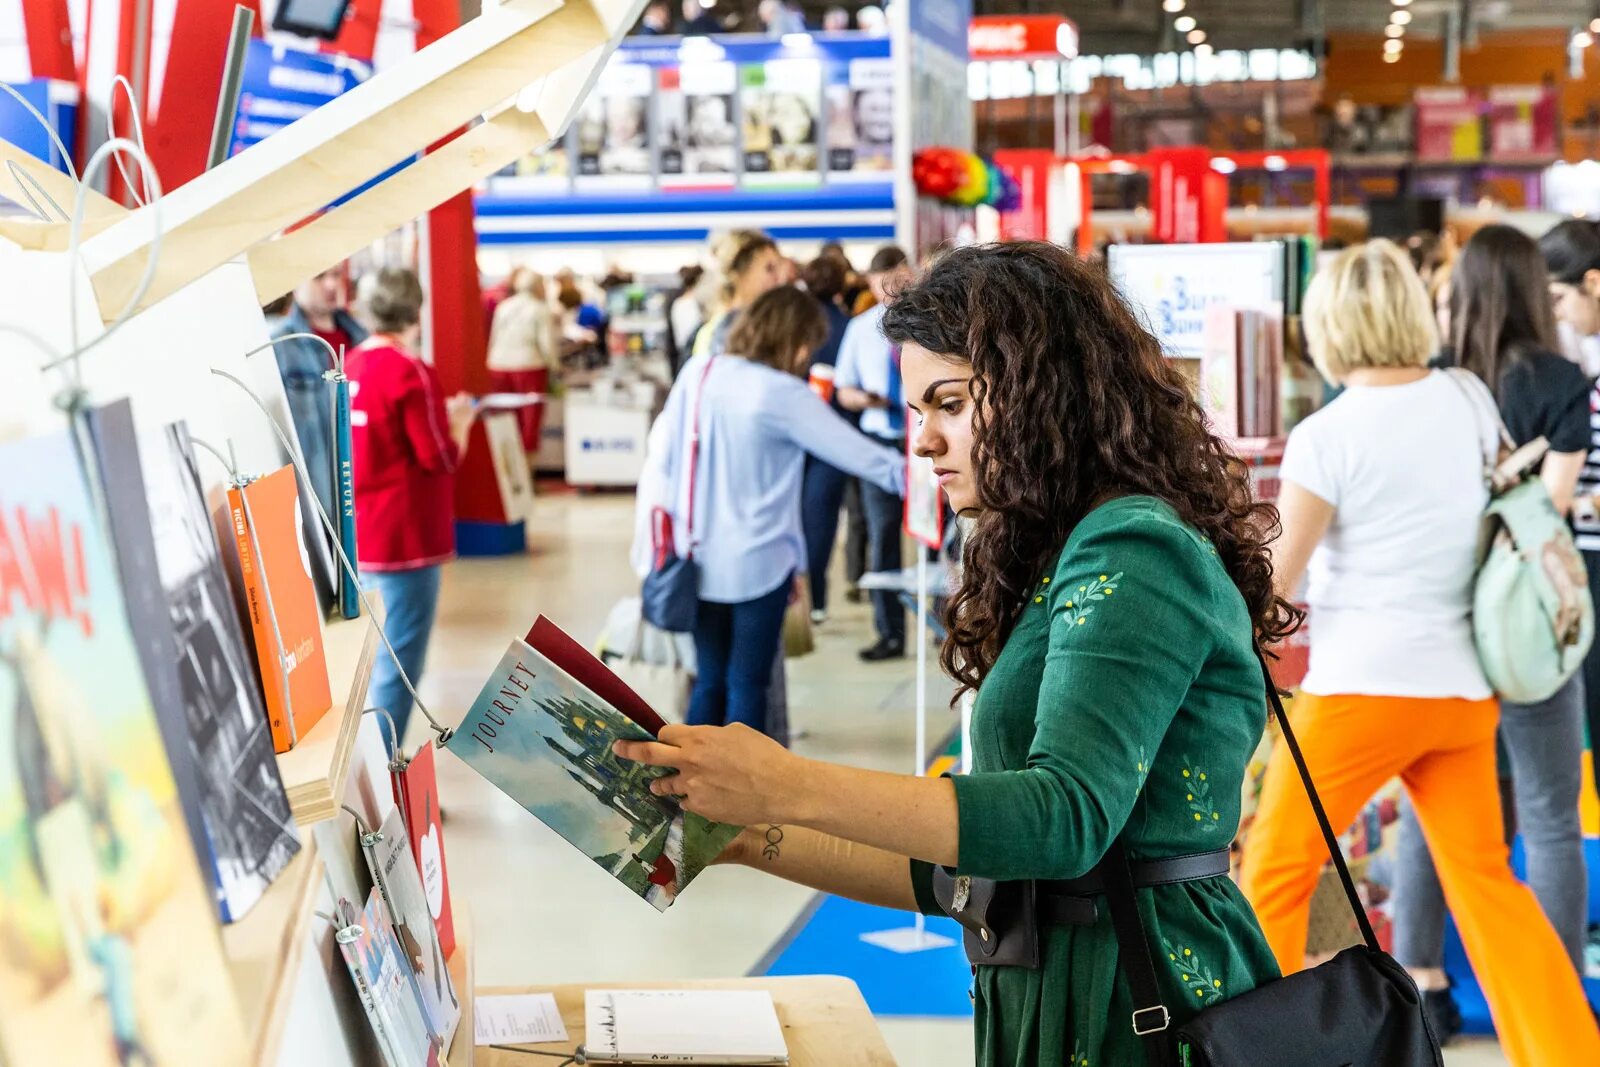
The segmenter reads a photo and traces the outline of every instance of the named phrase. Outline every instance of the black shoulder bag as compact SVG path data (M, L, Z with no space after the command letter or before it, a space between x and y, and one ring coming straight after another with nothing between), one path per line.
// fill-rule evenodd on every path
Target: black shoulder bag
M1131 1019L1134 1031L1142 1038L1149 1067L1428 1067L1443 1067L1439 1044L1427 1020L1414 982L1398 963L1380 948L1263 658L1261 663L1270 703L1301 778L1364 941L1320 966L1274 981L1205 1011L1173 1031L1159 990L1149 937L1137 908L1127 853L1120 838L1107 855L1107 898L1121 955L1121 968L1136 1008Z

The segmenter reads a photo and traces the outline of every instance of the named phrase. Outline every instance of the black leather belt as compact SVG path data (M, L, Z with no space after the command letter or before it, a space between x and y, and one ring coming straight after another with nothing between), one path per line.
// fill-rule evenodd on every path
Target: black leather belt
M1042 922L1072 925L1094 925L1099 918L1097 898L1107 891L1101 867L1097 865L1089 874L1073 880L1039 881L1037 885L1039 915ZM1132 876L1136 889L1208 879L1228 875L1231 867L1230 851L1225 848L1209 852L1184 856L1131 862Z

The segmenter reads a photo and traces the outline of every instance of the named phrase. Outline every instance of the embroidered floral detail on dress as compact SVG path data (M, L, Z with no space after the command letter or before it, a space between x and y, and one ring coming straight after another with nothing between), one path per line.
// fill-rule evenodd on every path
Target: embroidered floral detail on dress
M1068 1067L1090 1067L1090 1062L1082 1043L1081 1039L1075 1039L1071 1052L1067 1060Z
M1182 773L1187 801L1194 822L1206 833L1215 833L1220 827L1220 814L1212 797L1207 773L1197 767L1185 755Z
M1224 994L1223 984L1203 961L1190 948L1176 945L1169 941L1164 941L1171 962L1175 965L1185 989L1200 1002L1222 998Z
M1079 587L1077 593L1068 599L1063 606L1063 613L1070 626L1083 626L1089 615L1093 613L1095 604L1113 596L1123 575L1120 572L1113 576L1102 575L1086 584Z
M1141 744L1137 751L1136 774L1136 785L1135 792L1136 796L1141 795L1146 781L1150 772L1150 763L1145 746Z

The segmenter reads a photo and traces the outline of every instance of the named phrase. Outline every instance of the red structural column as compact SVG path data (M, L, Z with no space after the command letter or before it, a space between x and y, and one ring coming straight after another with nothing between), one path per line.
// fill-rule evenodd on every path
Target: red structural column
M74 56L67 0L28 0L22 6L22 15L32 76L70 82L77 82L77 69Z

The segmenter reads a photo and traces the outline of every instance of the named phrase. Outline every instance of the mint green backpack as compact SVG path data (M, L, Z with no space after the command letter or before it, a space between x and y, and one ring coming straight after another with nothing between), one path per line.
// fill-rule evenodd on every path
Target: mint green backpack
M1493 396L1478 377L1462 369L1448 372L1466 394L1479 416L1485 447L1485 479L1491 498L1482 520L1473 602L1473 627L1477 653L1488 680L1502 699L1519 704L1539 703L1555 694L1580 668L1594 638L1594 612L1584 562L1565 520L1556 510L1543 483L1532 471L1549 449L1544 437L1517 448L1499 415Z

